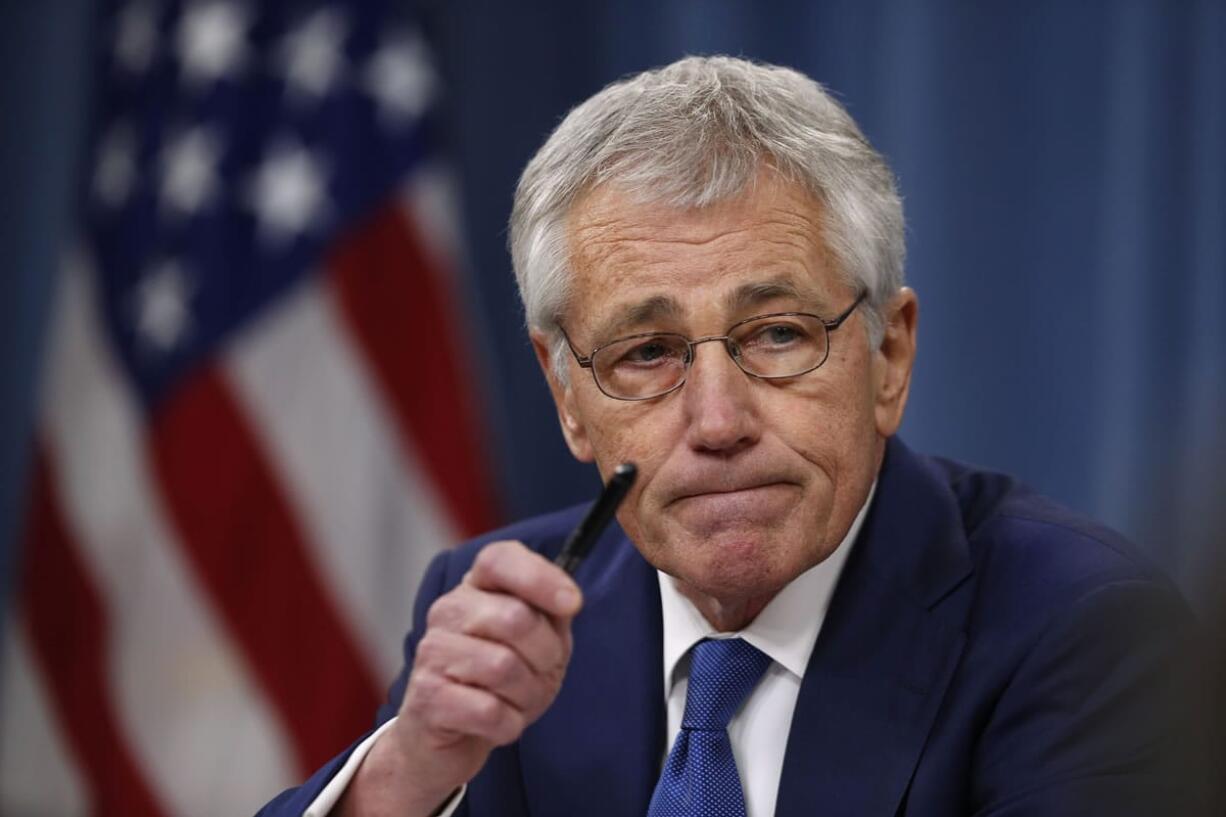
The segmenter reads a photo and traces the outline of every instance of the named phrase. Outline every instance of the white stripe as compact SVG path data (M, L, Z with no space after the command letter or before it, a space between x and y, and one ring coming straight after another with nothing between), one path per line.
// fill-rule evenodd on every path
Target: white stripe
M191 574L174 531L163 515L152 476L147 470L146 443L138 409L108 351L109 345L97 318L92 278L81 258L66 264L42 405L49 457L59 480L66 524L107 604L113 642L107 670L119 720L156 795L178 816L249 813L294 779L287 740Z
M484 324L478 321L463 321L479 313L481 293L466 273L471 269L461 229L459 193L454 175L446 162L432 161L416 169L401 186L398 197L399 206L416 229L414 234L419 238L446 304L459 313L451 316L452 326L465 326L464 331L453 332L451 338L456 358L466 365L471 375L468 379L475 408L491 404L490 386L497 378L490 368L492 361L484 359L476 353L477 349L490 348L492 341ZM496 419L477 412L477 422L488 423ZM482 440L485 428L471 430Z
M336 296L324 278L313 278L287 297L239 339L226 358L226 369L239 402L249 414L297 517L304 521L305 536L342 609L382 678L389 681L401 662L400 646L411 617L412 601L427 563L438 549L456 543L456 535L420 462L395 434L396 427L362 355L345 328Z
M5 630L3 655L0 659L0 723L3 727L0 731L0 814L57 817L84 817L89 811L85 788L54 719L22 630L16 623L16 614L10 614Z
M434 268L450 279L454 277L457 270L471 268L467 262L465 243L459 227L460 200L455 178L449 167L440 161L425 163L407 177L400 190L399 202L412 221ZM448 289L453 288L449 281L442 281Z

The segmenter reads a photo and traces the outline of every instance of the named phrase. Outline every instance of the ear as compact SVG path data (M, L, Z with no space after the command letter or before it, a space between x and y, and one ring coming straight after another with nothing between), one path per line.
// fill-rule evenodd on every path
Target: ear
M551 359L553 345L547 335L539 330L533 329L530 333L531 342L555 403L563 435L573 455L581 462L592 462L594 458L592 446L580 413L578 409L573 384L563 385L558 381Z
M891 299L885 310L885 330L879 347L874 354L874 407L877 430L882 437L890 437L898 430L903 418L916 351L916 334L918 318L918 298L912 289L904 287Z

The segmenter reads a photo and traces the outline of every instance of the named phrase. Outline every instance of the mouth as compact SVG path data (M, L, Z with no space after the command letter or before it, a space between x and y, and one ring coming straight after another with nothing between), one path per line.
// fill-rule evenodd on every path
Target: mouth
M690 489L677 495L669 504L694 499L725 497L733 497L737 495L751 495L757 492L764 491L788 484L781 481L772 481L728 488L716 487L696 489Z
M726 489L722 488L688 492L678 496L669 503L670 511L690 527L704 528L721 527L734 522L749 523L757 525L780 520L796 500L798 487L794 483L780 482L769 482Z
M774 477L744 480L740 482L733 480L711 480L680 486L666 504L673 504L690 500L721 497L730 498L743 495L750 496L760 492L766 492L783 487L797 487L795 483L789 480Z

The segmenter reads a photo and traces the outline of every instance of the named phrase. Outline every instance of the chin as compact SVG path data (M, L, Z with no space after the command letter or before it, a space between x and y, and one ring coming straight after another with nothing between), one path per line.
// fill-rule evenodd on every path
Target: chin
M697 591L714 598L728 601L761 597L775 593L790 581L787 571L778 561L778 548L771 546L770 537L725 535L708 538L700 545L688 549L666 570Z

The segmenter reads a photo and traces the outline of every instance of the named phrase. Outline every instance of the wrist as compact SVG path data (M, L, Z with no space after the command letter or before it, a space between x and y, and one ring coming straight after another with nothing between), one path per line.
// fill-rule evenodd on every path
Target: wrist
M419 760L410 757L398 733L399 724L395 724L377 739L333 812L334 817L431 817L443 812L462 785L431 785L425 782L433 777Z

